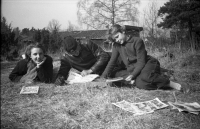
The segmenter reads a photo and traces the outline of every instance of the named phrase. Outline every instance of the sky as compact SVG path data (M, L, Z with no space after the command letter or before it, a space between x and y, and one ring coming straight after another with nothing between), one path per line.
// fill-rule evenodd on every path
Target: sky
M49 22L53 20L54 19L58 21L61 26L61 30L64 30L68 28L68 23L70 22L75 25L79 26L77 18L77 12L78 8L77 7L77 2L80 0L1 0L1 16L5 17L7 21L13 28L18 27L21 31L23 28L27 28L31 29L33 27L36 29L43 29L43 28L48 26ZM147 7L149 2L153 0L141 0L141 3L138 9L141 13L142 15L142 11ZM167 0L157 0L158 6L162 6Z

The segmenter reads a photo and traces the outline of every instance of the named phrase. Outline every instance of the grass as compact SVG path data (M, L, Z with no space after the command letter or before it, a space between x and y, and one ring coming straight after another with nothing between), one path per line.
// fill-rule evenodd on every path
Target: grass
M179 112L168 107L164 109L158 110L153 113L139 116L133 116L133 114L125 111L111 104L123 100L131 102L140 102L153 99L157 97L163 101L170 101L174 102L175 98L172 91L168 90L162 90L148 91L135 88L123 87L119 88L109 86L101 82L95 82L83 84L78 84L62 86L55 86L52 84L37 83L40 87L39 93L30 95L20 95L19 93L23 84L19 83L13 83L8 80L8 76L14 66L15 66L16 62L8 62L4 63L1 63L1 128L12 129L87 129L198 129L200 125L200 115L196 115L188 113ZM198 78L199 71L198 70L198 63L196 58L190 58L199 54L188 54L174 60L170 60L163 58L159 59L163 67L174 70L175 79L179 82L187 82L188 86L199 88L200 84ZM199 90L195 90L188 94L185 94L177 92L175 94L178 101L189 102L198 102L200 105L200 97ZM59 62L59 61L54 60L54 67L55 71L58 70ZM178 58L178 55L174 56ZM190 61L185 61L190 59Z

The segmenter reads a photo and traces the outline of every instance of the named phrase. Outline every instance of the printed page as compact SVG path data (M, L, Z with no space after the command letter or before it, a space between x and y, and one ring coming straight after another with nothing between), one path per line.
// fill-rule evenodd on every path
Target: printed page
M27 87L23 86L20 92L20 94L31 94L38 93L39 89L39 86L31 86Z
M171 105L173 108L171 109L176 109L180 112L185 111L198 115L200 110L200 105L197 103L196 102L192 103L186 103L178 102L174 103L172 102L168 102L170 106Z
M114 82L123 80L123 77L116 77L118 78L114 78L106 79L106 82Z
M140 115L154 112L155 110L169 106L159 100L160 99L156 98L155 99L148 101L136 103L131 103L124 100L119 102L113 103L111 103L118 107L123 109L124 110L134 113L134 115Z
M154 99L149 101L150 103L156 107L158 108L156 109L159 109L167 107L168 105L162 102L157 98Z
M123 101L115 103L111 103L114 105L120 108L123 108L121 109L134 113L144 113L142 112L141 112L139 108L138 107L131 105L133 104L124 100Z
M90 74L85 76L81 76L80 74L70 71L69 76L67 80L67 83L72 84L76 83L80 83L91 82L98 77L100 76L97 74Z
M83 77L79 74L75 72L70 71L69 74L68 79L67 77L67 81L69 81L81 78Z
M149 113L153 112L156 108L156 107L147 102L142 102L140 103L132 103L133 106L138 108L140 111L140 112ZM149 106L150 105L152 106Z
M187 108L188 110L193 111L200 111L200 105L196 102L191 103L187 103L179 102L179 104L180 104Z

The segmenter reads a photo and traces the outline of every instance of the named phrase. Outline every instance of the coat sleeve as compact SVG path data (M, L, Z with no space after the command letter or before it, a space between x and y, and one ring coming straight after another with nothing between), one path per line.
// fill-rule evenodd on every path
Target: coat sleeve
M61 64L57 75L57 77L64 77L64 79L67 79L69 72L71 68L71 66L67 59L65 59L67 58L63 56L62 58L61 56L61 62L60 60Z
M49 56L47 56L47 58L43 65L41 66L43 67L38 68L37 71L37 75L40 81L43 82L48 83L52 82L53 72L53 59Z
M116 48L117 47L113 47L112 52L111 58L103 73L102 72L102 76L100 77L107 78L113 69L116 65L117 59L118 61L119 53Z
M89 41L88 46L90 50L91 50L93 55L95 56L97 60L95 64L90 68L94 73L98 72L100 70L105 69L106 66L110 58L110 55L106 52L99 46L91 41Z
M134 80L136 77L137 77L144 67L146 63L147 57L147 53L145 49L144 43L142 39L138 39L140 40L137 40L135 45L137 60L135 67L135 68L132 73L133 77Z
M25 75L27 71L27 64L26 60L23 60L19 61L12 71L9 76L9 79L14 82L19 82L23 75Z

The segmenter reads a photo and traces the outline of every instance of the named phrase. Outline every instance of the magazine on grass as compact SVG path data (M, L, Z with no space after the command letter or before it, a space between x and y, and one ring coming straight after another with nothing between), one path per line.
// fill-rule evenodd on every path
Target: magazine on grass
M27 86L29 87L23 86L20 92L20 94L37 94L39 90L39 86Z
M176 102L169 102L167 103L173 107L172 109L176 109L180 112L184 112L183 111L198 115L200 111L200 105L196 102L190 103Z
M156 98L155 99L148 101L136 103L131 103L124 100L119 102L113 103L112 104L124 110L134 113L134 115L141 115L154 112L156 110L167 107L169 105L167 105L159 100L160 99Z

